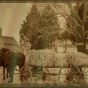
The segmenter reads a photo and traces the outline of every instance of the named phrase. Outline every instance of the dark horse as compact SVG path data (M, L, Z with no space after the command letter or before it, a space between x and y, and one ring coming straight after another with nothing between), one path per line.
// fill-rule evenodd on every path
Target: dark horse
M21 52L12 52L11 50L4 48L3 47L0 51L0 66L4 67L3 68L3 78L5 81L5 68L7 68L7 77L8 79L8 74L11 80L9 80L9 83L14 81L13 80L14 69L17 65L18 66L20 70L25 64L25 59L26 59L25 55ZM21 76L20 75L20 77L21 77Z

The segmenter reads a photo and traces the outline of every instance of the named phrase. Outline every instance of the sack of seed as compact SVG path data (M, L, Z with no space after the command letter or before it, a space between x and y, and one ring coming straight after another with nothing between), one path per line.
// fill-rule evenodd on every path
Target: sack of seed
M36 60L36 66L42 66L43 65L41 61L42 60L37 59L39 60Z
M30 62L31 67L32 66L36 66L36 64L35 60L31 59Z
M44 60L42 63L43 67L49 66L48 65L47 60Z

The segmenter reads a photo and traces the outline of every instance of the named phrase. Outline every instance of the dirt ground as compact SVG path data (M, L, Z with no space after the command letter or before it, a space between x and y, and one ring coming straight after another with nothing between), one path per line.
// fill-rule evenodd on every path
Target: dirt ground
M58 75L50 75L50 80L49 81L47 80L43 81L40 77L40 81L38 78L39 77L32 77L32 81L29 83L33 84L37 84L35 83L40 84L59 84L59 82L58 78L60 69L58 68L47 68L49 69L49 73L58 73ZM22 84L20 80L20 76L19 72L15 70L14 73L13 83L10 84ZM1 66L0 71L0 84L8 84L9 77L8 80L6 77L6 80L3 80L3 73L2 75L3 71L3 69ZM85 68L84 67L83 72L85 70L85 76L84 77L87 83L88 83L88 68L85 69ZM62 75L59 76L61 77L65 77L60 79L60 80L64 80L66 78L65 74L64 76ZM68 69L63 69L62 72L64 74L64 72ZM16 67L17 69L19 68L17 67Z
M45 80L47 81L43 81L40 79L39 81L38 77L32 77L32 82L30 83L34 84L32 83L36 84L35 83L41 84L48 83L52 84L53 83L58 83L58 76L50 76L50 81ZM22 84L20 80L20 76L19 71L16 71L15 69L14 74L13 83L10 84ZM2 75L3 71L3 69L4 68L0 67L0 76L1 74L0 79L0 84L7 84L9 79L10 78L6 78L6 80L3 80L3 73ZM58 69L54 69L54 70L49 69L49 72L53 73L57 71L58 73L59 70ZM17 67L17 69L18 69L18 68Z

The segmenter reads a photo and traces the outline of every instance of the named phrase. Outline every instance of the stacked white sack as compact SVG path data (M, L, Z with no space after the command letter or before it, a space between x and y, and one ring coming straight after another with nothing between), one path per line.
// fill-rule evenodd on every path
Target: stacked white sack
M30 61L30 65L36 66L36 62L38 58L37 55L37 50L31 50L30 56L30 60L28 61Z
M38 59L36 61L36 66L43 66L43 62L45 59L45 55L44 50L38 50L37 53Z
M55 59L53 57L53 60L51 56L51 58L47 56L50 55L54 55L55 53L55 51L47 49L43 50L38 50L38 55L42 64L42 66L48 66L50 62L51 65L52 61L48 59L52 59L54 62Z
M55 64L58 59L57 54L57 53L55 54L53 54L51 60L52 58L52 60Z
M58 54L57 55L57 60L55 64L55 66L63 66L64 62L63 64L63 61L65 57L65 53L60 53Z
M44 67L48 66L48 63L46 59L42 62L43 66Z
M54 53L50 50L38 50L38 55L39 59L37 59L36 64L36 66L45 66L43 67L48 66L49 62L48 64L48 58L45 58L49 55L52 55ZM50 58L49 57L49 59L50 59Z
M56 52L55 51L51 49L52 50L47 49L45 50L31 50L29 57L29 61L30 65L41 66L64 66L62 65L66 64L66 60L72 57L71 54L67 53L62 53L56 54Z
M69 60L73 59L73 57L72 53L61 53L57 54L57 56L58 60L56 61L55 66L61 66L61 67L69 65L68 64L68 60L71 61Z
M46 65L50 67L55 66L56 57L55 59L56 52L52 49L45 49L44 51L46 56L45 57L46 60L44 61L45 63L45 65L43 64L45 66ZM47 62L45 62L45 61L46 61Z
M40 59L36 60L36 66L43 66L43 65Z
M54 55L50 54L52 55L47 55L46 58L47 62L49 67L51 67L55 66L56 59L57 61L56 55Z
M75 58L74 57L74 56L72 52L70 52L72 53L69 52L65 53L65 59L70 61Z
M53 55L47 55L46 58L48 66L54 66L54 63L52 59L53 59Z
M71 52L72 53L68 52L66 53L65 54L65 59L64 57L65 61L65 65L64 63L63 67L68 66L68 64L73 64L73 62L72 62L74 59L73 53Z
M44 50L39 50L37 51L39 59L42 61L44 61L45 57L46 57L45 52Z
M44 51L46 56L49 55L55 55L57 53L52 49L45 49Z
M31 67L32 66L36 66L36 61L32 59L30 62Z
M84 54L80 52L76 52L76 54L74 51L74 55L73 64L75 64L77 66L88 66L88 55Z

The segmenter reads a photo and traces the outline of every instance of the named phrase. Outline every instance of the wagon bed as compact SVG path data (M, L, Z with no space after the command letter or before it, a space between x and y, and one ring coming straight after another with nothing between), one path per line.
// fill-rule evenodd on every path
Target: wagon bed
M64 57L63 60L59 60L61 61L57 64L59 65L51 65L53 66L45 65L47 66L39 65L31 65L29 64L24 66L22 69L22 71L24 67L25 69L25 71L23 71L23 74L26 74L24 78L25 81L23 81L23 83L31 83L32 79L32 77L37 76L40 81L40 79L47 80L49 81L50 79L50 75L54 75L53 76L57 75L58 77L58 81L60 84L67 83L65 84L72 83L83 84L88 82L86 81L85 80L85 76L88 76L84 74L87 73L88 73L88 68L87 70L88 65L88 61L87 60L88 56L82 53L77 52L75 53L68 53L58 54L61 55L65 55L65 59ZM49 68L58 68L60 69L58 73L51 73L49 70ZM66 80L62 81L62 75L64 75L64 79ZM30 78L28 79L30 80L26 79L26 81L25 78ZM61 57L58 58L61 59ZM65 72L64 73L64 74L61 73Z

